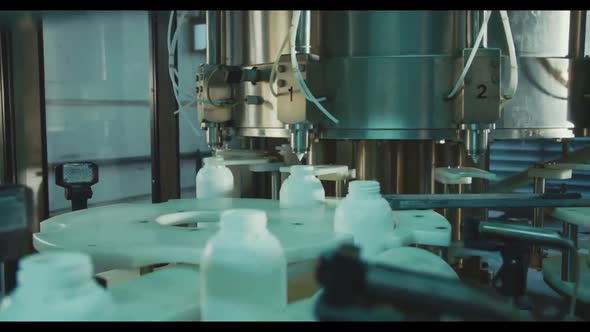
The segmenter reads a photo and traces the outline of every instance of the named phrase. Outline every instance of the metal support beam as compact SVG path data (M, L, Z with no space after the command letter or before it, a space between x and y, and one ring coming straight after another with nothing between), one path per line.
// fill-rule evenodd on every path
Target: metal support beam
M575 11L571 11L570 16L570 29L569 52L568 56L575 59L584 57L584 53L586 36L585 37L586 29L586 22L587 16L585 10L577 10Z
M151 74L150 89L152 94L151 105L152 114L151 121L151 145L152 167L152 202L157 203L180 197L179 154L178 116L173 113L178 108L169 74L169 57L167 47L167 31L170 12L166 11L154 11L149 13ZM174 23L172 29L176 28Z
M531 246L530 261L530 267L538 270L542 270L543 253L543 249L535 245ZM544 228L544 207L539 207L534 209L533 214L532 226L536 228ZM546 183L545 178L535 177L533 184L533 192L536 194L541 194L545 193L545 187Z
M14 112L12 105L12 90L11 81L12 83L10 36L10 27L4 27L0 29L0 184L7 184L16 183L16 162Z
M279 200L280 184L280 172L276 171L272 171L274 172L271 172L271 196L272 200Z
M0 141L2 145L2 183L23 184L33 190L34 204L34 231L38 231L40 222L48 217L47 161L46 146L44 76L42 24L41 17L36 14L24 12L18 12L8 21L4 21L0 27L0 88L1 136Z
M19 184L30 188L32 193L32 232L39 231L39 223L48 217L48 184L45 113L44 72L42 20L38 14L27 12L15 12L6 20L0 21L0 149L1 153L0 182L7 184ZM3 261L5 291L9 292L16 284L16 260ZM28 252L34 252L31 244L27 244Z
M222 19L223 13L220 11L206 11L207 33L207 63L212 64L220 64L224 63L224 55L222 49L223 45L222 40L222 28L224 24Z
M563 281L574 281L575 277L575 261L577 258L574 251L578 249L578 226L565 222L564 221L563 226L562 236L567 239L571 240L574 245L574 249L568 248L562 250L562 255L561 276Z
M5 295L6 295L5 284L5 273L4 262L0 261L0 302Z

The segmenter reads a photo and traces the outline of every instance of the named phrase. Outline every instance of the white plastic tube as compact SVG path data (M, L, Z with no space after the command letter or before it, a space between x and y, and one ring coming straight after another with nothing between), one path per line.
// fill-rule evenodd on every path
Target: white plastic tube
M188 124L191 129L195 134L195 135L199 137L202 136L202 132L196 128L188 116L182 111L188 110L190 106L194 105L197 101L193 101L182 106L173 113L176 114L180 114L180 118L181 116Z
M466 64L461 74L454 87L447 97L449 99L454 98L460 89L464 81L466 75L471 65L479 47L484 36L489 19L491 15L491 11L484 11L484 17L482 27L481 27L475 42L473 46Z
M183 111L193 104L197 99L190 94L184 93L184 94L194 99L191 102L185 105L181 105L179 96L180 92L180 88L174 79L179 77L178 73L173 64L176 52L179 33L180 28L184 22L184 18L188 13L188 11L184 11L180 16L172 38L171 37L173 19L176 14L176 10L171 12L168 24L167 39L167 47L169 58L169 74L171 82L172 82L174 95L179 109L174 112L176 114L180 113L180 117L184 119L196 136L200 137L203 133L198 130L188 116Z
M174 57L176 53L178 37L180 28L184 22L184 19L187 14L187 11L183 11L180 15L177 25L171 40L170 38L170 34L172 26L173 17L176 15L176 11L172 11L170 17L168 25L168 43L167 43L169 59L169 73L170 79L173 85L173 91L178 105L181 105L179 95L179 87L175 80L174 73Z
M518 68L514 42L513 37L511 30L508 16L507 11L500 11L500 13L506 38L509 53L510 65L510 79L509 83L508 92L502 96L506 100L513 98L516 92L517 87L518 83Z
M290 54L292 70L294 75L295 80L300 90L303 94L307 100L315 104L321 112L333 122L335 123L339 123L339 120L333 116L330 112L323 107L320 102L312 93L309 89L302 77L298 64L296 56L296 39L297 33L300 17L301 11L293 11L293 15L290 30L290 35L291 49Z

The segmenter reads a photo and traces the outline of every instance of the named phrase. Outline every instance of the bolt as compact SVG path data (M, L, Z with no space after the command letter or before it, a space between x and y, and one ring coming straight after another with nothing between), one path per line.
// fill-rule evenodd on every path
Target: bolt
M278 86L281 87L285 87L287 84L286 80L278 80L277 83Z
M284 65L280 65L277 67L277 71L281 73L286 71L286 66Z

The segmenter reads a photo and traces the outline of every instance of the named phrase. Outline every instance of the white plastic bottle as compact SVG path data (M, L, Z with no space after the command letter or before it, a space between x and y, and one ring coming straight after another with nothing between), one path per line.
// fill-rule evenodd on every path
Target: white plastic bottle
M208 321L249 321L264 320L285 309L287 304L287 286L286 259L280 242L266 229L267 219L265 211L249 209L226 210L221 216L219 232L210 239L204 250L201 262L201 320Z
M304 165L296 165L290 167L290 175L282 184L279 195L281 208L293 208L316 207L322 205L325 200L325 192L320 180L314 175L314 169L312 166Z
M349 185L347 196L340 202L335 211L334 228L335 232L349 234L353 236L355 244L361 248L361 255L364 259L375 255L387 249L386 246L387 241L395 226L393 218L393 213L388 202L380 195L380 184L376 181L351 181Z
M198 172L196 176L196 198L200 199L215 198L223 198L232 196L234 185L234 178L230 169L223 164L223 158L219 157L209 157L203 159L204 165Z
M93 278L93 268L90 258L85 254L73 252L49 252L28 256L20 260L17 276L17 288L7 297L3 300L0 309L0 321L102 321L111 319L113 311L113 302L109 293L98 285Z

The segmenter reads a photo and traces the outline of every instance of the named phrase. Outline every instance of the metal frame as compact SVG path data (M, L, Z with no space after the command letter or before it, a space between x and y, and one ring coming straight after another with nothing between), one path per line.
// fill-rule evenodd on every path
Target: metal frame
M42 19L38 14L23 12L14 14L0 29L0 183L18 183L30 186L34 190L36 231L40 222L49 216L48 199L48 172L46 139L43 48ZM150 70L152 98L150 104L152 111L151 121L152 195L153 202L161 202L180 196L178 117L172 113L177 107L168 73L168 52L166 42L169 12L165 11L149 12L150 50L151 65Z
M12 101L11 72L10 67L11 62L10 53L10 33L8 28L2 27L0 30L0 184L16 183L16 164L15 157L16 153L15 149L14 124L14 116L11 103Z
M13 20L2 29L2 86L3 90L2 111L4 130L2 134L4 147L4 179L9 181L27 186L33 189L35 213L34 217L36 231L40 222L48 217L47 151L46 142L44 76L42 19L36 14L26 13L15 13Z
M48 217L48 182L45 113L44 74L42 20L38 14L27 12L16 12L0 24L0 119L1 184L21 184L31 189L33 196L33 232L39 231L39 223ZM8 292L16 286L16 260L3 262L3 280L1 280L3 291ZM33 253L33 247L29 244L29 251Z
M150 86L152 95L151 106L152 113L151 122L151 145L152 167L152 200L154 204L180 197L180 175L178 121L178 116L172 112L178 108L174 95L168 71L167 29L170 11L149 11L150 44L150 59L151 63L150 74L151 79ZM176 18L174 18L172 29L176 27Z

